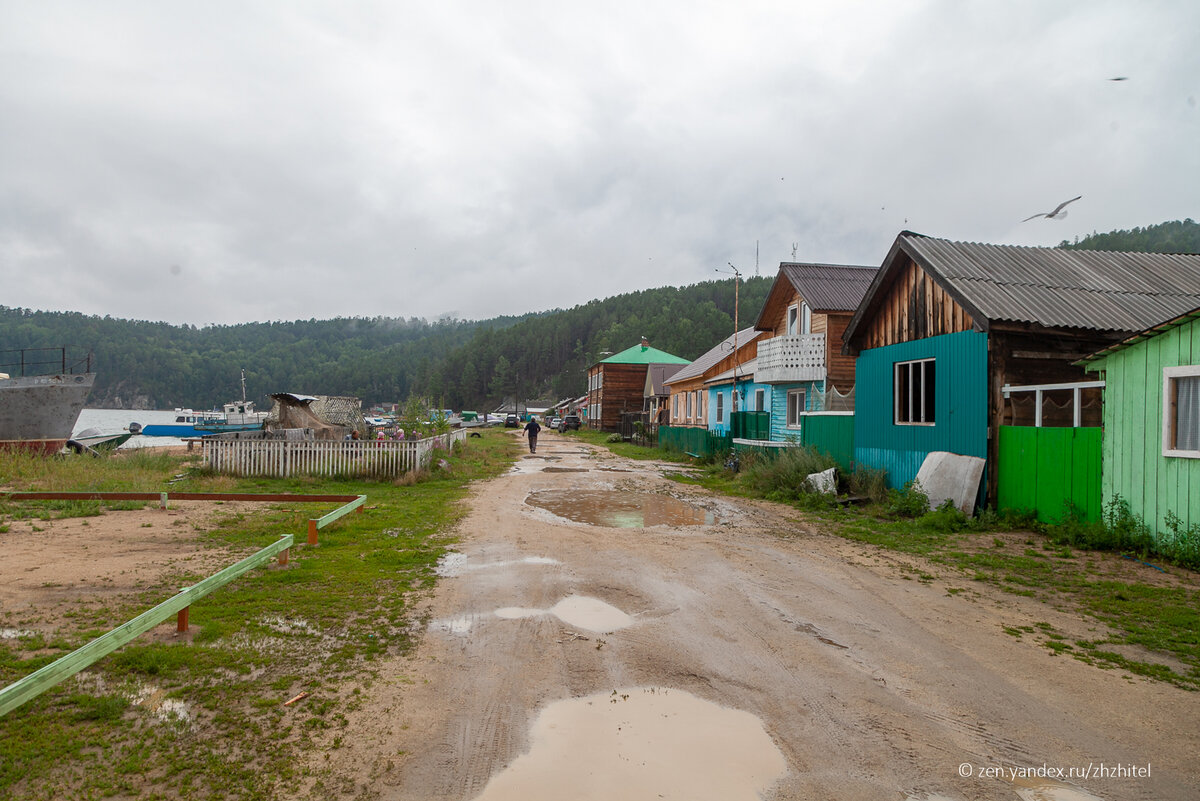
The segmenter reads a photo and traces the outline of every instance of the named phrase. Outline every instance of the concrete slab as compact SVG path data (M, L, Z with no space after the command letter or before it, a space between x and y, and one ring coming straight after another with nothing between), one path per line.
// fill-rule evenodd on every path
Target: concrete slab
M929 499L931 509L936 509L948 498L967 516L973 516L975 500L977 496L985 465L984 458L956 454L948 452L934 451L927 455L916 477L920 489Z
M808 475L806 481L813 490L820 493L825 493L836 494L837 490L837 484L835 474L836 468L830 468L821 472Z

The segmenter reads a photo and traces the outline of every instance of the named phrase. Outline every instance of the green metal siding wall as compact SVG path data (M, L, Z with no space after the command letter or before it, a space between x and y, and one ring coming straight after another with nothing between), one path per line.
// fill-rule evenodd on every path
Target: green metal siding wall
M1118 496L1129 503L1131 511L1157 531L1165 531L1165 514L1170 510L1182 520L1185 527L1200 524L1200 459L1162 456L1162 409L1163 367L1200 364L1200 321L1193 321L1111 354L1097 366L1105 370L1103 468L1102 495L1105 505Z
M898 488L915 477L926 455L934 450L987 458L987 337L984 333L967 331L862 351L856 360L856 400L854 434L854 459L857 463L887 470L889 486ZM935 426L895 425L894 420L893 395L893 364L898 362L935 358Z
M1086 521L1098 521L1101 516L1101 468L1102 428L1049 428L1002 426L999 431L998 476L998 508L1036 511L1038 521L1057 523L1066 516L1068 502L1074 504Z
M804 445L831 456L843 470L850 470L854 456L854 434L855 416L848 414L812 414L803 416L802 441Z
M704 457L730 450L733 439L729 435L721 436L700 427L682 427L660 426L658 430L658 446Z
M770 439L770 412L745 411L733 413L730 417L730 433L735 438L766 440Z

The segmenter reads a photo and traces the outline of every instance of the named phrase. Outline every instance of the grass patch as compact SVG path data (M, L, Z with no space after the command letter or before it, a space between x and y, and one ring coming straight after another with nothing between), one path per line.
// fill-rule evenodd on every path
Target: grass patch
M462 502L471 481L501 475L514 461L518 444L501 432L485 432L482 438L469 438L441 457L446 461L410 485L387 481L233 479L189 471L188 491L367 494L367 510L347 515L320 532L319 546L293 548L288 566L256 569L191 605L192 640L162 643L145 634L74 677L0 718L0 797L187 797L265 799L289 797L307 768L301 755L332 749L348 721L344 713L362 701L361 688L373 682L378 658L404 653L411 646L412 600L434 584L434 565L453 539L453 527L467 511ZM136 454L132 459L87 460L85 472L70 458L37 461L12 455L0 456L0 485L23 490L157 491L189 466L182 456ZM38 635L0 641L0 683L8 684L62 654L42 652L47 645L72 649L174 594L179 587L204 577L181 571L128 596L77 610L57 637ZM233 562L291 532L303 543L309 518L330 512L336 505L263 504L260 510L225 517L199 536L207 543L234 551ZM0 514L38 516L46 507L8 501ZM282 702L302 691L311 693L304 703L284 708ZM19 622L0 610L0 627L22 628Z

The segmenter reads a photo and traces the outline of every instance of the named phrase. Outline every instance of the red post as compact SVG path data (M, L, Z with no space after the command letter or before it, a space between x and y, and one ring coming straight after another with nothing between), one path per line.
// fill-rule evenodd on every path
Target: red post
M318 544L317 525L317 521L314 519L310 519L309 523L307 544L314 545Z
M285 549L281 551L278 557L278 565L282 566L288 564L289 554L289 549Z
M185 607L177 613L177 633L183 633L188 631L189 625L189 611L190 607Z

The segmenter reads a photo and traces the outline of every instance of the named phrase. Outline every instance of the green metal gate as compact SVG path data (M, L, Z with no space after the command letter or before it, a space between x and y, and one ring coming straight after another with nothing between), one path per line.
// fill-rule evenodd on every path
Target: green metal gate
M1039 521L1057 523L1066 516L1068 502L1076 507L1085 521L1100 521L1102 508L1101 489L1101 459L1102 429L1094 427L1065 428L1001 426L999 432L998 508L1035 511Z

